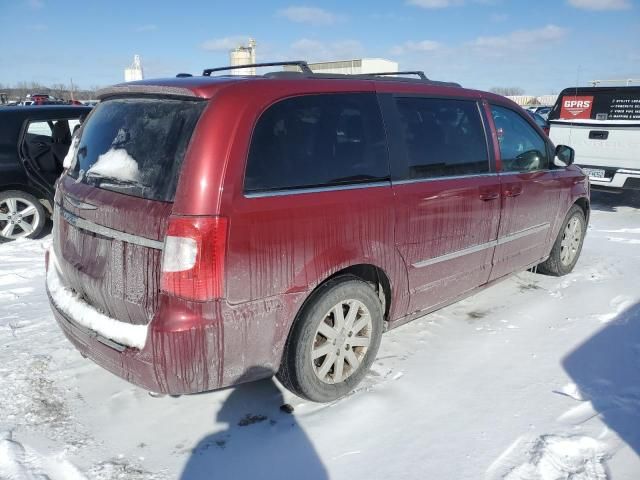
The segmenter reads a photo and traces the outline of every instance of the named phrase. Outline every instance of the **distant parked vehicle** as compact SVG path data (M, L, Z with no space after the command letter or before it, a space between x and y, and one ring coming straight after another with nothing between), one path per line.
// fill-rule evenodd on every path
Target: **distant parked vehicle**
M550 132L548 121L540 115L531 111L532 110L526 110L527 113L544 132L545 134L549 135L549 130Z
M562 91L549 117L550 125L550 136L553 142L571 145L576 151L576 163L588 174L593 187L611 191L632 190L640 190L640 86L628 86L626 87L598 87L568 88Z
M71 145L71 137L74 127L79 124L80 117L88 113L91 108L72 106L50 106L46 105L37 108L20 106L16 107L5 107L0 109L0 195L0 239L4 240L38 236L48 215L52 213L55 181L63 171L63 161Z
M553 107L551 106L538 106L533 112L539 115L545 119L546 120L549 114Z

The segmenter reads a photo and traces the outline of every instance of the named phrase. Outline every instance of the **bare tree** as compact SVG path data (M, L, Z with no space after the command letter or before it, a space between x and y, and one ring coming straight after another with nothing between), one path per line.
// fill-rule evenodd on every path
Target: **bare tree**
M20 81L11 86L7 84L0 85L0 89L7 94L9 98L21 101L25 99L27 95L36 93L40 94L51 95L67 101L71 99L71 85L66 85L62 83L58 83L54 84L49 87L34 81L28 82L24 81ZM73 87L74 97L77 100L90 100L95 99L96 91L100 87L93 85L88 89L82 89L74 83Z
M69 89L65 84L61 83L56 83L51 86L51 95L52 95L57 98L62 99L68 100L69 96Z
M515 96L524 95L525 91L519 87L491 87L490 92L500 95L507 96Z

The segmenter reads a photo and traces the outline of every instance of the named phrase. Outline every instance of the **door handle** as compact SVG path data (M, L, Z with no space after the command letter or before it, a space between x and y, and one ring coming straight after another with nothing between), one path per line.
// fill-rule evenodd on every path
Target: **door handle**
M504 194L505 197L514 197L518 196L522 194L522 186L515 185L505 189Z
M604 140L608 139L609 131L603 131L593 130L589 132L589 139Z
M481 192L480 195L480 199L484 201L488 201L498 199L500 195L499 196L499 192L494 191L490 191L488 192Z

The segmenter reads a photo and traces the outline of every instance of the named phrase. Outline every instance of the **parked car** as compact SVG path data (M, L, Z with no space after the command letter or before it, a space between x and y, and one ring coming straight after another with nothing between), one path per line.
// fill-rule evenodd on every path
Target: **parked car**
M526 110L527 113L534 121L544 132L547 135L549 135L550 128L549 127L549 122L546 120L540 115L529 110Z
M631 191L640 191L640 157L638 153L640 146L640 87L636 86L626 87L595 87L569 88L562 91L549 117L550 123L550 137L554 141L571 145L576 150L576 161L589 177L592 186L600 190L618 192L626 190Z
M538 106L533 112L539 115L546 120L549 114L552 109L552 106Z
M0 167L2 174L0 178L0 240L4 240L37 236L43 228L47 216L53 212L54 183L62 172L62 162L71 144L71 133L82 115L86 115L91 109L86 107L62 106L43 106L36 108L19 106L0 108Z
M128 381L154 392L179 394L213 390L247 380L246 371L273 372L288 389L300 396L320 403L348 394L365 376L377 353L383 331L396 327L530 267L558 276L571 272L578 259L589 216L589 194L586 176L572 164L573 149L553 145L522 108L502 96L461 88L457 84L393 77L313 74L302 61L303 72L274 72L254 77L204 76L127 83L101 91L100 102L83 125L70 168L60 180L55 201L53 249L47 255L47 286L54 315L69 340L87 357Z

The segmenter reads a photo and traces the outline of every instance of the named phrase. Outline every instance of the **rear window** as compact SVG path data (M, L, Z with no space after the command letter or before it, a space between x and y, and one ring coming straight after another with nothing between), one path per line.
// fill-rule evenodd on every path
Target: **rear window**
M79 181L99 188L153 200L173 201L183 159L193 131L206 102L200 101L165 99L137 99L111 99L98 104L82 128L80 140L74 145L73 158L68 174Z
M584 119L604 121L619 120L640 121L640 87L593 87L589 88L567 89L562 92L549 115L550 120L579 120Z

